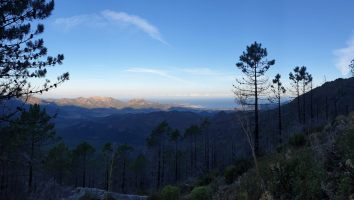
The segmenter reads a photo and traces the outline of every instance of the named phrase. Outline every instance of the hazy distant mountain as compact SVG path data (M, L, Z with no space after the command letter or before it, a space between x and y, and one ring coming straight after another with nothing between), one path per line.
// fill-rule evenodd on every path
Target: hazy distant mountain
M104 108L125 109L151 109L164 110L168 110L172 108L187 108L196 109L200 107L192 105L166 104L162 104L157 102L150 101L143 99L134 99L127 101L123 101L109 97L99 97L90 97L86 98L82 97L76 98L71 98L49 99L42 99L34 97L29 98L27 101L30 104L35 104L47 105L54 104L58 106L73 106L92 109L99 108Z

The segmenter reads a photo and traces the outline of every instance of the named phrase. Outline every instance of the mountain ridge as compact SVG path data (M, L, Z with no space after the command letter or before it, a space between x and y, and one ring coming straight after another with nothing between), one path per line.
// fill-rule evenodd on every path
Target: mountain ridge
M172 103L166 104L139 98L135 99L131 99L127 101L124 101L110 97L93 96L91 97L65 98L60 98L56 99L52 98L48 98L44 99L36 97L29 97L26 102L30 104L39 104L44 105L55 104L59 106L74 106L91 109L100 108L128 109L130 108L135 109L145 109L149 108L150 109L167 110L178 107L178 108L182 108L201 109L202 107L197 105L175 104Z

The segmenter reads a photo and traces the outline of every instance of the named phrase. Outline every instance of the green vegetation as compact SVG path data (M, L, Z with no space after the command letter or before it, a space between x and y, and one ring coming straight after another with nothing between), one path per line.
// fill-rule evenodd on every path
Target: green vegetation
M206 186L198 186L200 187L195 187L188 196L190 200L211 200L212 198L212 191L210 187Z
M331 123L326 126L320 131L314 132L307 135L303 133L298 133L294 134L279 152L266 155L258 159L259 167L259 177L249 160L238 160L234 164L225 168L223 176L218 176L217 173L209 173L198 178L198 180L190 190L183 190L180 199L201 200L214 198L215 199L234 199L247 200L270 199L333 199L340 200L354 198L354 112L346 116L339 116ZM178 191L177 187L171 187ZM315 129L320 130L317 126Z
M289 144L293 146L294 147L300 147L305 145L306 143L306 138L305 134L301 133L297 133L293 135L289 140Z
M202 186L209 185L218 175L218 173L216 171L212 171L208 173L199 177L198 178L197 184L198 186Z
M307 136L303 134L295 134L289 141L290 145L279 153L271 154L267 156L260 158L259 162L261 175L261 179L257 179L254 170L250 170L243 175L240 179L240 183L232 189L237 190L237 199L258 199L265 195L270 196L274 199L348 199L354 195L354 165L351 163L354 158L354 133L353 129L354 121L354 112L348 117L337 118L330 126L326 128L319 134L314 133ZM305 145L307 140L312 144Z
M176 186L166 185L168 186L165 186L161 192L161 200L179 200L180 196L180 188Z
M237 161L236 162L234 165L229 166L225 169L224 174L225 181L227 184L231 184L234 181L241 175L247 171L251 166L252 165L250 161L242 159Z

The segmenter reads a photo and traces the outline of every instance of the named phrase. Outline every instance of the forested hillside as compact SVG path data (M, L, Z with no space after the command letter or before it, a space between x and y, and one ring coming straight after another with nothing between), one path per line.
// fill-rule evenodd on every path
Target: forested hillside
M109 8L119 5L108 1L100 1L99 5L91 6L95 0L85 1L83 6L74 1L60 1L59 9L67 14L80 13L68 18L56 12L53 20L48 19L54 11L54 0L1 0L0 5L0 199L13 200L126 200L259 200L316 199L343 200L354 199L354 63L352 42L348 42L348 47L332 51L337 57L337 75L331 75L331 81L318 82L318 77L325 73L332 73L333 69L320 69L316 66L293 65L311 62L316 55L297 52L295 57L281 46L271 46L274 54L257 41L244 46L246 33L236 44L237 48L242 48L232 73L226 69L218 71L207 68L177 67L156 68L138 67L127 67L151 62L165 67L162 61L172 61L184 66L187 62L197 66L203 59L223 69L223 62L229 63L229 49L222 46L223 52L213 49L210 57L201 49L187 50L201 44L203 37L214 31L196 27L191 18L184 18L186 7L166 11L158 6L152 9L150 2L140 2L138 7L147 13L165 14L173 25L192 24L185 32L204 31L190 40L180 28L171 29L170 34L178 32L174 45L167 42L158 29L147 20L139 16L107 9L93 14L81 14L85 10L95 10L102 5ZM137 98L127 101L123 101L110 97L99 97L91 93L122 94L134 96L169 97L187 97L191 99L202 96L208 100L222 96L232 97L235 101L235 109L220 110L229 106L218 105L212 109L190 104L160 103ZM266 14L253 16L253 9L245 9L223 8L222 13L208 12L216 17L232 15L235 10L246 18L242 18L243 30L248 30L251 25L265 33L270 27L260 29L258 20L274 13L269 11L273 6L267 5ZM42 37L44 27L48 27L54 53L64 49L78 57L68 60L69 66L83 65L72 69L75 81L62 89L64 83L70 84L68 72L59 73L54 67L64 64L64 54L58 53L51 57ZM112 34L117 41L116 34L129 30L133 35L140 32L161 46L144 41L126 38L117 45L112 38L97 35ZM195 18L209 19L197 25L210 28L209 24L216 20L218 28L225 24L192 9ZM227 43L224 34L211 46L217 48L220 43ZM62 96L66 94L74 98L39 98L43 95ZM98 29L93 38L89 37L88 29ZM209 10L215 6L204 7L204 0L197 8ZM60 40L56 33L60 33L67 41ZM226 33L229 28L224 26L220 33ZM130 2L118 2L123 8ZM177 42L180 36L189 42ZM153 47L142 51L144 44ZM77 97L81 94L90 95L95 97ZM313 47L308 43L301 50ZM176 10L179 15L169 16ZM251 30L252 39L257 31ZM155 56L142 56L156 52ZM242 7L247 1L236 4ZM192 51L197 58L189 57ZM110 65L107 70L100 66ZM273 42L278 43L279 38L274 38ZM108 26L117 28L108 31ZM271 20L280 18L272 15ZM97 47L100 52L92 53ZM156 20L164 17L150 17ZM180 49L186 43L188 48ZM272 30L271 37L277 32Z

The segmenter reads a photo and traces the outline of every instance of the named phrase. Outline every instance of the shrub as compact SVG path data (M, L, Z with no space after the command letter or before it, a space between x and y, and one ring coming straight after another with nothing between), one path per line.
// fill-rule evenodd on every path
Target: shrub
M300 147L305 145L306 143L306 136L302 133L298 133L294 135L289 139L289 144L295 147Z
M348 159L353 160L354 160L354 130L347 130L346 132L337 139L336 143L337 147L338 145L339 151L342 155L343 162L344 161Z
M176 186L172 186L169 185L165 186L161 192L160 199L163 200L178 200L180 197L180 188Z
M200 187L195 187L191 192L189 195L189 199L192 200L211 200L212 198L212 189L211 191L210 187L206 186L198 186Z
M351 195L352 181L349 176L346 176L340 179L339 186L336 195L336 199L341 200L350 199L349 196Z
M323 182L325 177L324 172L320 165L315 160L311 152L302 150L301 151L297 151L285 158L280 159L272 164L270 168L270 173L267 179L269 189L272 193L275 199L323 199L323 195L321 187L321 183Z
M228 166L225 170L224 173L224 177L227 184L231 184L235 179L247 171L251 166L251 162L247 160L240 160L236 161L235 165Z
M251 170L250 170L240 177L240 183L237 190L237 196L235 199L241 200L245 200L260 199L263 190L261 186L261 181L257 175L256 171L253 169Z
M219 174L215 171L211 171L213 172L210 172L204 175L199 177L197 183L198 186L202 186L209 185L218 175Z
M232 165L227 167L226 168L224 172L224 174L225 182L228 184L230 184L237 178L236 173L236 167Z

